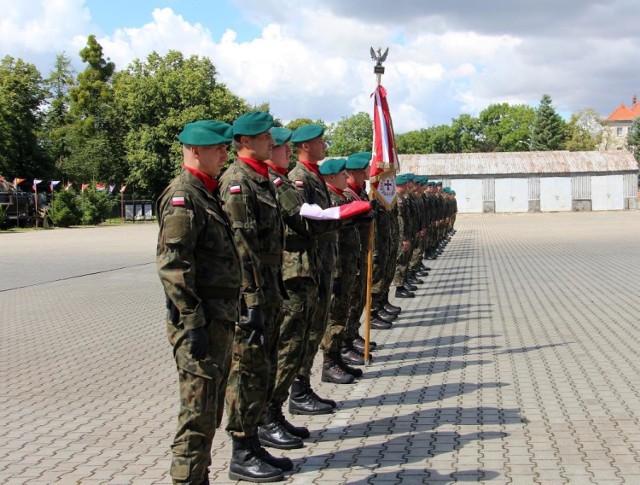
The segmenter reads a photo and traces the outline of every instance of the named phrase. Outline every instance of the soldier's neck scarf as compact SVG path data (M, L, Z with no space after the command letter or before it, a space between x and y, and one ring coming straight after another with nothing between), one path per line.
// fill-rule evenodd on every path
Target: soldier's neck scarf
M243 157L238 157L239 161L240 160L249 166L257 173L267 179L269 179L268 172L268 168L265 162L261 162L257 160L252 159Z
M271 169L282 175L286 176L287 174L287 169L282 167L280 167L270 160L266 162Z
M324 180L319 171L319 169L318 165L307 161L304 161L300 160L300 163L304 165L307 169L316 174L320 180Z
M209 192L213 193L217 189L218 185L218 181L206 173L192 167L183 164L183 168L190 172L203 183Z
M337 194L344 199L345 198L344 195L343 190L336 187L332 185L327 183L327 187L335 193Z

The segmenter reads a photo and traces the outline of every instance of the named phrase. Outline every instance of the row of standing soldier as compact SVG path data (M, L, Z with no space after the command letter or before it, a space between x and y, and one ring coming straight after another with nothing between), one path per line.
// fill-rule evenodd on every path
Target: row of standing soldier
M389 287L395 281L397 297L412 297L418 275L425 275L422 257L434 258L446 242L455 221L454 203L445 203L434 183L431 196L416 195L417 203L402 190L419 193L422 179L412 176L413 186L398 178L399 205L390 210L374 204L371 210L343 220L317 220L301 217L300 210L305 202L325 209L350 204L361 204L369 199L365 186L371 154L363 151L346 159L325 159L324 127L308 124L293 131L273 126L271 115L255 111L241 116L232 125L205 120L187 124L181 134L184 168L161 195L156 208L160 227L157 250L157 267L167 300L167 330L179 374L180 406L177 431L172 446L171 476L174 483L207 484L214 430L221 425L225 403L228 420L226 430L233 443L228 475L233 479L260 482L280 481L294 467L290 458L273 456L264 448L291 449L303 447L310 430L290 423L281 411L288 398L290 415L334 413L337 402L318 396L311 386L311 371L318 349L323 351L322 377L323 382L349 384L362 375L363 354L364 341L358 333L365 304L368 225L374 223L375 231L371 328L388 329L402 309L389 302ZM237 157L218 180L230 143L234 144ZM292 145L298 162L287 172Z

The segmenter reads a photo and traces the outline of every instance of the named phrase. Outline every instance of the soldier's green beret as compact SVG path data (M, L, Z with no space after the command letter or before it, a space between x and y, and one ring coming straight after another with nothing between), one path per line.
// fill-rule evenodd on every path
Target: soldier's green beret
M283 145L289 141L292 135L292 130L282 127L273 127L271 130L271 134L274 140L274 146L277 147Z
M415 174L411 173L408 173L404 174L408 182L414 180Z
M186 124L181 132L178 136L179 141L184 145L199 146L207 146L228 144L233 140L232 127L226 123L210 120L201 120Z
M361 152L350 155L347 159L346 169L358 170L366 168L369 164L372 156L371 152Z
M427 185L428 181L428 177L419 175L414 177L414 182L419 184L422 186Z
M450 192L454 197L456 194L455 190L452 189Z
M325 129L323 125L315 125L312 124L308 125L304 125L297 128L293 133L291 139L291 143L300 143L304 142L323 136Z
M434 181L429 181L427 185L432 187L436 186L436 182Z
M346 169L346 160L343 158L331 158L324 161L319 167L319 171L321 175L330 175L337 174Z
M406 184L408 181L407 174L397 175L395 181L397 186L406 185Z
M443 185L442 181L437 181L435 182L436 186L441 186Z
M450 187L447 186L442 189L442 191L446 193L450 193L450 189L451 191Z
M261 112L251 112L242 115L233 122L233 136L242 135L253 136L264 132L270 129L273 125L273 118L269 113Z

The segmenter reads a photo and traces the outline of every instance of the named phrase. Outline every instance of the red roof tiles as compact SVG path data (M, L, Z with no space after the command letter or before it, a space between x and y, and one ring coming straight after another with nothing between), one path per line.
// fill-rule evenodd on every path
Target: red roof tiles
M626 107L624 104L620 104L609 116L607 119L609 121L632 121L640 116L640 103L636 103L630 108Z

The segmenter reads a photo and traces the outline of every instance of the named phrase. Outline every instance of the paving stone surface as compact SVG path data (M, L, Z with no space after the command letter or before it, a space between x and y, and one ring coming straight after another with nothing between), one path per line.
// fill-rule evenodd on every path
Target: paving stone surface
M288 452L297 468L286 476L289 484L439 484L465 482L525 484L640 483L640 212L628 212L458 216L457 233L437 260L427 262L433 269L413 300L394 300L405 309L391 330L371 332L380 347L362 379L352 385L329 385L312 380L318 393L340 401L335 415L291 418L294 423L308 425L313 432L304 449ZM156 228L155 224L0 234L0 310L5 333L0 345L0 484L169 484L170 445L178 409L176 373L164 332L163 298L154 263ZM231 445L222 429L213 442L212 484L236 483L226 476Z

